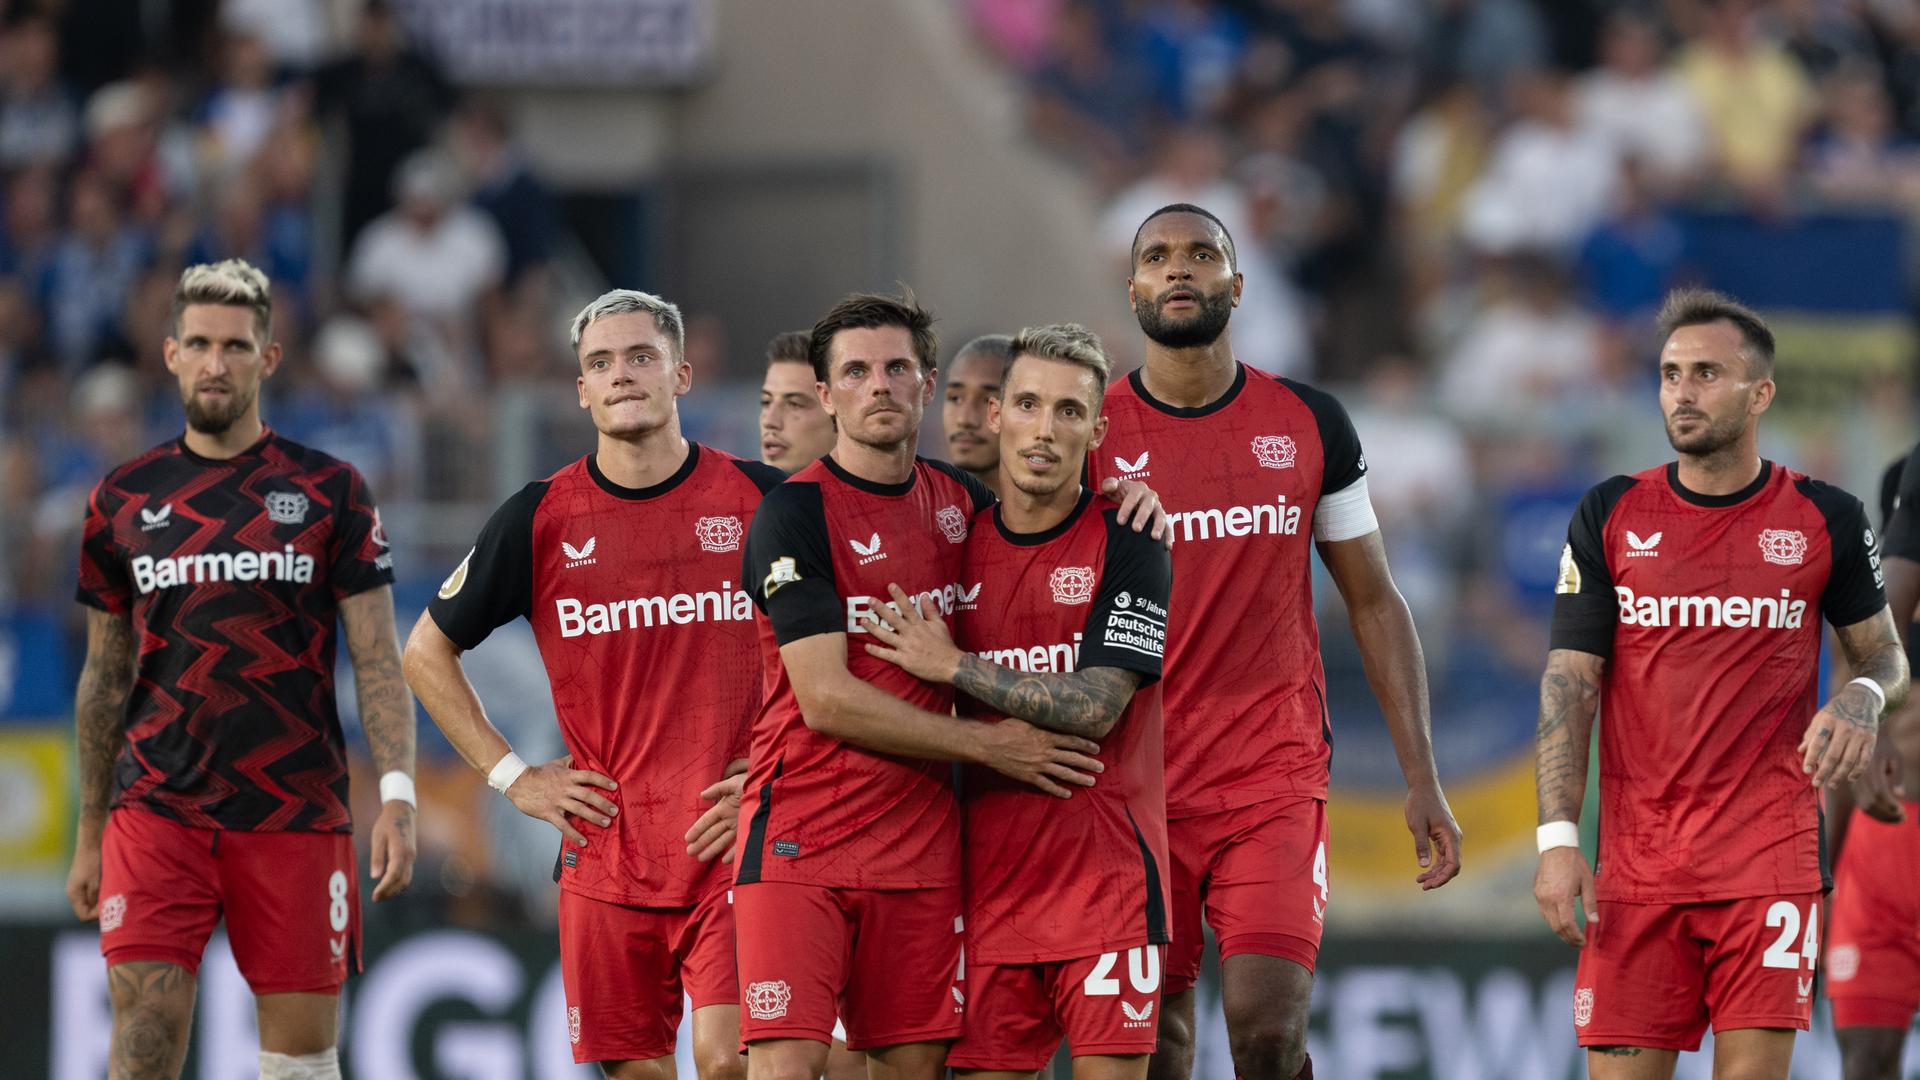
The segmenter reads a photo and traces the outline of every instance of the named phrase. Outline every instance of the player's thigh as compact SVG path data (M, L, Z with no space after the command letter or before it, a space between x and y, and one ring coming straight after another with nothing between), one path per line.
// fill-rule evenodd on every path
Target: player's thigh
M1072 1063L1073 1080L1145 1080L1148 1072L1148 1054L1131 1055L1082 1055L1074 1057Z
M1039 1080L1039 1070L1021 1071L991 1070L979 1070L955 1068L952 1073L957 1080Z
M1616 1045L1587 1047L1588 1080L1672 1080L1677 1060L1678 1052L1668 1049Z
M567 1028L575 1062L645 1062L673 1055L684 1001L679 965L673 946L690 917L690 909L643 908L607 902L562 889L558 901L559 946Z
M1788 1080L1796 1032L1792 1029L1764 1028L1736 1028L1715 1032L1713 1071L1713 1080Z
M1303 1042L1313 983L1312 972L1293 960L1245 952L1222 960L1222 998L1230 1040L1236 1043L1250 1040L1287 1042Z
M1222 960L1241 955L1258 955L1291 961L1311 973L1317 961L1329 891L1327 856L1328 831L1324 800L1309 798L1292 798L1265 802L1208 816L1218 833L1217 848L1208 868L1204 916L1215 932Z
M263 1051L295 1056L318 1053L337 1045L340 1001L337 993L312 993L291 992L255 995L260 1047Z
M1587 926L1587 941L1579 955L1573 1002L1574 1028L1579 1045L1589 1048L1630 1048L1644 1053L1617 1056L1635 1059L1620 1067L1633 1068L1652 1051L1688 1051L1697 1049L1708 1025L1706 986L1706 949L1689 920L1692 905L1631 904L1604 900L1594 907L1598 919Z
M843 1037L836 1037L830 1045L823 1074L823 1080L867 1080L867 1058L864 1052L848 1050Z
M737 1000L733 1003L696 1006L692 1014L692 1033L695 1067L700 1080L741 1080L746 1076L745 1059L740 1052L739 1028L740 1010Z
M611 1080L677 1080L677 1065L674 1055L665 1055L649 1059L637 1060L600 1061L599 1066L603 1076Z
M131 962L170 964L181 968L190 976L196 975L206 943L221 918L219 875L214 850L220 835L214 831L190 828L142 810L113 810L103 835L99 918L102 952L110 967Z
M256 995L335 993L359 964L361 924L353 837L344 833L269 832L222 834L217 854L221 894L231 946L237 966Z
M1836 1030L1836 1038L1841 1054L1842 1080L1902 1080L1902 1057L1908 1032L1905 1027L1850 1027Z
M834 1030L843 990L847 988L856 932L846 891L786 882L759 882L735 886L732 891L741 1004L741 1038L749 1047L749 1076L761 1076L766 1068L785 1068L797 1050L783 1046L760 1055L759 1044L804 1041L814 1044L819 1059L809 1080L817 1080ZM779 1064L755 1065L756 1056L769 1062L777 1058Z
M112 1074L119 1080L145 1080L150 1077L178 1077L184 1064L192 1017L197 981L193 973L176 964L146 961L129 961L110 966L108 976L109 995L113 1010L111 1045Z
M944 1075L946 1058L949 1046L948 1041L925 1041L876 1047L867 1051L869 1080L939 1080Z
M724 886L711 890L695 908L676 945L682 981L693 1008L693 1032L695 1064L702 1080L734 1080L745 1075L745 1064L740 1052L740 997L736 953L737 932L732 899L733 889Z
M958 886L942 888L849 892L848 897L857 925L841 1009L848 1047L869 1051L869 1075L877 1077L875 1048L912 1044L941 1044L961 1035L965 1005L962 964L962 895ZM914 1060L917 1052L905 1054L902 1060Z
M1158 1033L1159 1041L1158 1048L1149 1060L1148 1073L1150 1080L1189 1080L1195 1060L1196 996L1194 989L1190 987L1179 993L1163 993Z
M825 1067L827 1044L812 1039L766 1038L750 1042L747 1056L749 1080L817 1080Z

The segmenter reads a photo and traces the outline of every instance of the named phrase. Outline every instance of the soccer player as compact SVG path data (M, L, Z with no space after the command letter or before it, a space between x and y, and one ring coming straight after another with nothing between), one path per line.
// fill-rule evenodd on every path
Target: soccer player
M947 1058L960 1077L1035 1077L1067 1038L1078 1080L1144 1080L1153 1049L1167 929L1165 800L1159 686L1173 568L1165 547L1118 524L1114 509L1093 506L1093 492L1080 482L1087 452L1098 447L1108 423L1098 415L1110 365L1095 336L1072 324L1021 331L989 420L1009 486L1006 501L971 521L961 581L979 581L977 598L956 606L952 638L931 605L917 611L897 588L884 622L870 613L866 651L927 680L958 688L962 714L993 722L1007 716L1098 741L1104 770L1097 785L1065 802L987 771L969 768L963 778L967 958L965 1031Z
M692 387L678 307L643 291L612 290L586 306L571 323L579 401L599 433L595 452L522 490L499 509L416 625L406 648L407 680L454 747L524 814L552 823L563 836L557 869L562 970L574 1056L622 1080L671 1078L684 992L692 1001L696 1064L703 1080L742 1076L728 873L713 857L731 848L749 724L759 702L760 658L750 602L737 579L745 531L763 494L784 478L776 469L691 442L682 436L676 401ZM522 616L530 622L546 665L568 759L530 767L490 722L459 661L497 627Z
M1201 964L1204 916L1220 942L1225 1016L1236 1072L1247 1080L1312 1076L1304 1037L1312 982L1328 897L1326 800L1332 735L1311 596L1310 550L1316 548L1345 601L1369 681L1381 703L1408 788L1405 807L1425 889L1438 888L1459 873L1460 835L1442 791L1433 759L1423 658L1409 609L1393 583L1368 495L1360 443L1344 408L1324 391L1254 370L1235 360L1228 325L1242 288L1231 236L1213 214L1191 204L1172 204L1148 216L1136 234L1128 296L1146 340L1146 365L1106 395L1107 439L1088 462L1091 476L1143 479L1176 496L1173 606L1192 616L1176 622L1168 646L1165 709L1172 932L1154 1077L1185 1080L1193 1065L1194 986Z
M1912 824L1920 809L1912 797L1920 791L1920 704L1911 696L1902 708L1885 716L1878 746L1893 750L1889 760L1872 760L1860 781L1828 789L1823 823L1835 873L1824 961L1845 1080L1899 1080L1906 1036L1920 999L1920 894L1911 885L1920 878L1920 833ZM1897 461L1887 470L1881 493L1882 523L1894 520L1902 487L1911 498L1911 482L1903 484L1905 461ZM1909 633L1905 639L1910 672L1914 661L1914 641ZM1846 683L1852 674L1837 666L1833 681ZM1885 555L1891 593L1893 556Z
M1758 424L1774 397L1773 335L1757 314L1716 292L1680 289L1661 310L1660 403L1676 461L1591 488L1573 518L1562 560L1536 740L1540 833L1535 898L1555 933L1581 949L1574 1001L1574 1025L1594 1080L1665 1080L1711 1022L1715 1035L1715 1076L1786 1080L1796 1030L1809 1025L1825 875L1818 789L1859 777L1872 749L1882 709L1906 697L1909 671L1884 597L1873 535L1858 499L1758 456ZM1600 872L1597 879L1577 844L1596 704L1600 714ZM1834 626L1854 679L1817 707L1821 617Z
M809 331L799 330L780 333L769 342L766 354L767 365L760 397L760 460L791 475L826 454L834 444L834 422L825 409L816 390L812 366L807 355Z
M348 763L333 691L337 620L344 624L362 722L380 779L382 810L372 832L373 897L380 902L406 889L414 863L413 716L400 670L391 593L392 559L371 494L353 466L282 438L261 423L258 390L280 365L267 277L240 259L188 267L175 290L164 362L179 382L186 432L110 472L89 497L77 599L88 608L88 648L75 705L82 810L67 893L79 918L99 920L113 1010L110 1073L118 1080L177 1076L184 1064L200 959L213 928L224 918L237 964L257 998L261 1077L271 1080L337 1079L336 1032L339 988L360 959L360 910L348 799Z
M767 494L749 530L744 575L761 613L768 688L755 725L734 889L749 1075L759 1080L809 1080L820 1075L838 1008L851 1050L868 1050L870 1072L878 1077L933 1078L962 1023L959 817L947 761L980 764L1060 797L1094 781L1096 743L1011 720L994 725L951 716L952 688L925 682L847 643L897 581L915 601L947 612L976 598L979 586L959 576L969 521L994 497L967 473L914 455L920 423L935 391L937 343L930 315L908 298L856 293L837 304L812 328L810 354L823 400L838 424L835 450ZM1131 489L1122 505L1121 519L1139 527L1160 516L1152 493Z
M998 397L1003 370L1010 359L1011 337L1001 334L987 334L971 340L955 354L947 370L941 420L950 463L965 470L998 495L1003 494L1000 489L998 441L987 428L990 402Z

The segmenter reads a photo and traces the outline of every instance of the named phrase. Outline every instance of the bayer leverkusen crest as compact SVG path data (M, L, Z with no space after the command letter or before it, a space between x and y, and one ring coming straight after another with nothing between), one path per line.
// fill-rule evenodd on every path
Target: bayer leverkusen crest
M1778 565L1802 565L1809 542L1800 530L1787 530L1765 529L1759 534L1759 544L1763 558L1766 562Z
M948 540L956 544L964 542L967 536L967 523L964 513L956 506L950 505L936 512L936 523Z
M1057 567L1049 575L1049 584L1054 602L1066 605L1081 605L1089 603L1093 596L1095 585L1095 575L1092 567Z
M701 517L696 523L696 537L702 550L711 553L720 553L736 551L740 548L744 532L740 519L736 515Z
M303 493L293 492L269 492L264 497L265 508L271 521L277 524L288 525L298 525L304 523L310 504L308 496Z
M1285 469L1294 467L1297 451L1294 441L1288 435L1269 435L1256 437L1252 442L1253 451L1262 468Z

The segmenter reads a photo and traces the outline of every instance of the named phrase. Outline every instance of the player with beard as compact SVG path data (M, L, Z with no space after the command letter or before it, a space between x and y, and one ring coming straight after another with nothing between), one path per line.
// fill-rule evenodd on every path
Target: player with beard
M799 330L780 333L769 342L766 355L767 365L760 396L760 461L780 469L789 475L817 460L831 449L835 439L833 418L828 415L816 391L813 370L807 355L809 331Z
M1795 1035L1809 1025L1827 871L1820 831L1820 788L1859 779L1873 750L1882 711L1907 696L1908 668L1882 588L1876 542L1858 499L1758 456L1758 423L1774 398L1772 333L1754 312L1715 292L1681 289L1661 310L1660 403L1676 461L1629 476L1616 476L1590 489L1573 518L1562 560L1537 735L1540 861L1533 890L1542 913L1561 938L1581 948L1574 1002L1574 1025L1594 1080L1669 1080L1679 1052L1697 1048L1709 1022L1715 1031L1714 1075L1786 1080ZM1578 826L1596 706L1600 711L1600 873L1596 876L1579 848ZM1817 697L1821 617L1834 627L1853 677L1820 708Z
M1095 781L1097 744L1016 721L988 724L952 716L952 688L928 683L848 645L866 613L886 604L891 582L903 585L912 602L949 611L979 591L960 577L968 520L995 500L965 471L914 455L920 424L935 391L937 343L930 315L908 297L856 294L841 301L813 327L809 349L822 399L839 426L834 451L768 493L749 530L744 573L759 609L768 685L755 726L734 889L749 1074L759 1080L809 1080L820 1075L837 1014L844 1019L848 1047L867 1051L873 1077L930 1078L940 1075L947 1042L960 1032L964 995L960 988L961 919L959 821L948 762L978 764L1060 797ZM1139 529L1160 522L1156 497L1136 484L1121 495L1121 518Z
M1326 803L1332 735L1311 592L1311 551L1316 547L1346 604L1370 683L1383 709L1408 789L1405 807L1425 889L1439 888L1459 872L1461 839L1438 780L1430 738L1424 664L1410 612L1392 580L1368 495L1359 440L1343 408L1328 394L1293 380L1273 377L1235 361L1228 325L1242 289L1231 236L1213 214L1191 204L1172 204L1147 217L1136 234L1128 296L1147 342L1146 365L1113 387L1105 400L1108 438L1088 464L1093 477L1139 478L1176 494L1173 607L1206 616L1175 622L1168 645L1164 693L1172 926L1154 1077L1185 1080L1194 1065L1194 983L1201 965L1204 917L1220 943L1226 1020L1235 1070L1248 1080L1312 1076L1304 1035L1328 892Z
M998 397L1003 370L1011 358L1011 337L1001 334L989 334L972 339L955 354L947 370L941 419L950 463L965 470L997 494L1001 495L998 440L986 429L990 402Z
M414 720L400 669L391 592L392 560L371 495L353 466L285 439L262 424L257 393L281 361L266 275L241 260L187 268L175 292L164 356L185 404L186 432L109 473L89 497L77 599L87 607L88 647L75 705L82 810L67 892L78 917L99 920L113 1012L109 1073L122 1080L178 1076L185 1058L200 958L214 927L224 918L235 960L256 996L262 1080L336 1079L339 990L359 961L360 925L345 746L333 690L337 620L345 629L363 725L380 779L382 809L371 835L376 902L407 888L414 860Z
M691 1002L695 1060L701 1080L742 1076L729 873L716 860L732 846L749 724L759 702L760 654L747 595L735 582L745 531L764 492L784 479L779 471L685 439L676 404L692 385L679 308L649 293L615 289L586 306L571 323L579 403L598 431L597 450L507 500L417 623L405 651L408 682L454 747L524 814L554 824L563 838L554 873L561 890L558 919L568 1027L576 1062L599 1062L607 1076L635 1080L671 1079L684 994ZM490 721L459 659L502 624L525 617L545 662L568 758L529 767Z

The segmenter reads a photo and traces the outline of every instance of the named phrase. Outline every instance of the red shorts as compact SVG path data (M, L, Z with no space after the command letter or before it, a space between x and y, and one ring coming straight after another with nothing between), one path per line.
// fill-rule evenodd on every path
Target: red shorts
M1696 1050L1710 1021L1715 1032L1749 1028L1808 1029L1810 1020L1818 947L1821 893L1812 893L1674 905L1601 902L1578 963L1573 1016L1580 1046L1623 1045L1681 1051Z
M558 914L561 966L567 1004L568 1030L576 1062L643 1060L674 1054L683 1005L683 990L695 1009L738 1002L734 949L734 917L726 883L723 878L698 904L689 907L647 908L602 901L561 889Z
M353 838L349 833L257 832L193 828L134 807L113 810L103 835L100 913L102 950L110 966L130 962L166 962L196 973L207 941L224 915L236 964L254 993L337 993L351 970L360 968L360 917Z
M1906 1030L1920 1004L1920 887L1920 829L1915 826L1920 804L1906 802L1907 821L1895 824L1876 821L1857 811L1853 814L1835 874L1835 888L1831 897L1825 961L1828 997L1832 998L1835 1028L1882 1027Z
M1017 965L973 965L968 968L966 990L969 998L964 1032L947 1057L947 1064L956 1069L1032 1072L1047 1067L1064 1037L1075 1056L1152 1054L1156 1048L1164 946L1146 946L1073 960Z
M786 882L762 882L734 887L743 1043L780 1037L831 1043L837 1017L844 1021L846 1046L855 1050L951 1039L961 1033L965 997L960 985L962 956L962 901L959 887L883 891L833 888Z
M1193 987L1200 971L1203 946L1202 915L1215 932L1222 959L1246 953L1287 959L1313 971L1321 941L1328 890L1326 851L1328 831L1324 800L1300 797L1263 802L1168 822L1171 875L1171 943L1167 962L1166 994L1179 994Z

